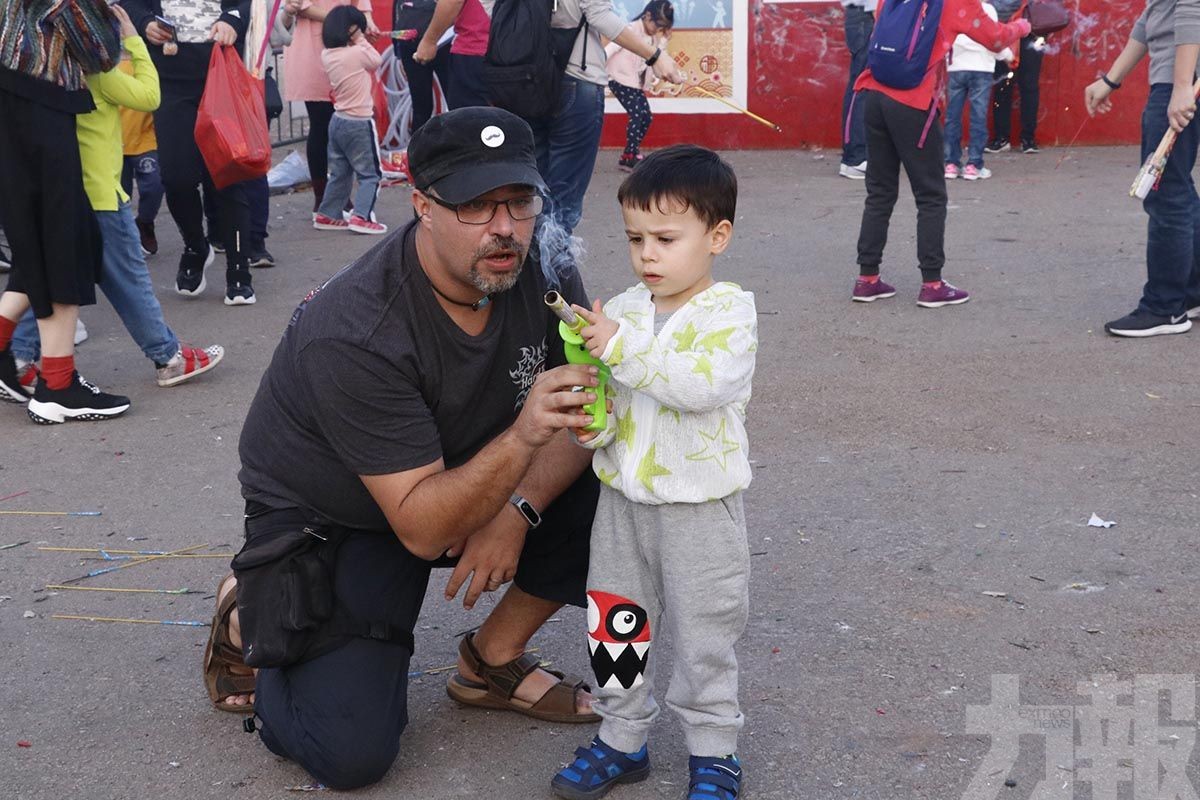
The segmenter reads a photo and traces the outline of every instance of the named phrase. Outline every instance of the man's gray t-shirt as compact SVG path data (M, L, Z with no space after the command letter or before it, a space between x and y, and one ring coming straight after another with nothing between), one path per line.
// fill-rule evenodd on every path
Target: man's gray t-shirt
M494 296L488 325L479 336L470 336L455 324L440 305L416 256L415 223L391 236L313 292L297 308L265 374L248 413L239 444L243 497L271 506L308 508L339 524L362 530L389 531L387 521L358 476L390 474L428 465L441 457L448 469L463 464L514 421L537 374L565 362L555 316L542 302L549 285L538 262L536 239L514 289ZM569 302L589 306L579 272L571 266L558 287Z

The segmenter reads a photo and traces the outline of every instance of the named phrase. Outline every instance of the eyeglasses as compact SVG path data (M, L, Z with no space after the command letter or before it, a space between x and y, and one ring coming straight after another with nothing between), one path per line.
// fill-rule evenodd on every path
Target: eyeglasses
M493 219L499 206L505 206L512 219L516 221L523 221L537 217L543 210L543 197L536 194L516 197L501 201L478 198L459 204L450 203L432 195L426 195L440 206L455 211L457 219L463 224L482 225L490 223Z

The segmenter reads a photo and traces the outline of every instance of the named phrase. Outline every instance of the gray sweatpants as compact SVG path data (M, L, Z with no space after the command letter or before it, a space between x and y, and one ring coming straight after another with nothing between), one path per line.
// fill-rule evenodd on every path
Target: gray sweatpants
M680 718L691 755L720 757L737 751L737 736L745 721L738 705L738 674L734 646L744 630L748 615L749 553L741 493L708 503L652 505L633 503L617 491L602 485L592 531L588 599L589 648L596 679L594 710L603 718L599 736L607 745L626 753L642 748L659 708L652 695L656 658L651 658L652 643L660 640L664 621L674 647L674 664L666 697L667 704Z

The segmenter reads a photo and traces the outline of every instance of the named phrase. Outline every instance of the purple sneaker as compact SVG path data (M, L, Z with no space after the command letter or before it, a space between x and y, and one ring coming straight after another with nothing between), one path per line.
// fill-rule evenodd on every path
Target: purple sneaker
M945 281L941 281L936 287L922 286L917 302L919 306L927 308L939 308L944 306L966 303L970 298L969 292L959 289Z
M896 293L894 287L880 280L872 283L859 279L855 282L851 301L867 303L880 299L893 297Z

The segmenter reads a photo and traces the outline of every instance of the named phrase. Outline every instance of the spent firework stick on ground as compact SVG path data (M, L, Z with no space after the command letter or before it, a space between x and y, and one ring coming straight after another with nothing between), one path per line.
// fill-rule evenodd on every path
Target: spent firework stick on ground
M1155 151L1149 156L1139 171L1130 189L1130 196L1140 200L1146 199L1150 192L1156 189L1161 180L1164 168L1177 139L1178 134L1173 128L1169 128L1163 137ZM1200 79L1193 86L1193 95L1200 98Z
M95 616L55 614L50 618L65 620L76 620L94 622L141 624L155 624L194 627L209 627L210 622L186 620L154 620L127 618L112 618Z
M75 578L62 581L63 585L78 583L89 578L157 560L191 552L209 546L206 544L201 544L181 549L168 554L151 556L123 563L116 566L95 570Z
M45 511L15 510L0 510L0 515L52 516L101 516L102 512L98 511Z

